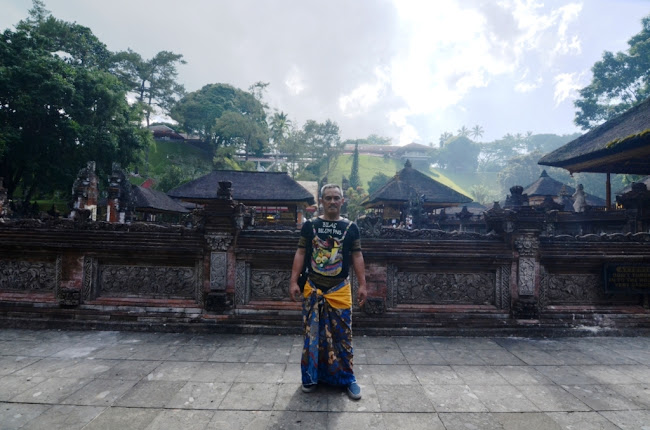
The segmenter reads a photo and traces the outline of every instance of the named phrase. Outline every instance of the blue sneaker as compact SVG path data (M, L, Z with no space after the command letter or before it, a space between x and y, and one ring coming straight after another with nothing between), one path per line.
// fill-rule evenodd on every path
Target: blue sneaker
M309 384L307 385L303 384L301 388L304 393L309 393L313 392L317 389L318 385L316 384Z
M347 393L350 399L354 400L358 400L361 399L361 389L359 385L355 382L352 382L347 388Z

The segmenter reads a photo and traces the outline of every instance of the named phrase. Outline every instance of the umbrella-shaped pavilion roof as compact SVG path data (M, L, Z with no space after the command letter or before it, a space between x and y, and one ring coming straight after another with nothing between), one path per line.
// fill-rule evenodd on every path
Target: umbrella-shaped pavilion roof
M404 168L397 173L392 179L381 188L368 197L363 204L366 208L374 207L384 204L404 204L415 198L421 199L423 206L433 208L439 208L460 205L458 204L469 203L472 199L435 180L430 177L411 167L410 163L407 161Z

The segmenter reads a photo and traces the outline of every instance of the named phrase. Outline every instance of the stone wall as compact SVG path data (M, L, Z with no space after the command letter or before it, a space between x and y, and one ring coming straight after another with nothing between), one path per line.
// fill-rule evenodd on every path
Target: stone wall
M289 301L287 293L291 266L298 238L298 230L243 230L233 219L237 206L227 198L215 203L199 227L164 226L141 223L124 224L71 220L13 220L0 223L0 320L3 325L74 324L93 328L179 329L247 331L260 329L300 331L300 304ZM365 229L361 225L369 298L362 310L355 304L355 327L368 333L446 333L479 334L485 332L519 333L528 330L572 330L585 326L624 330L643 330L650 326L647 294L605 293L603 273L604 264L622 262L650 265L650 233L557 235L533 219L518 219L511 214L499 221L493 218L489 234L382 228ZM353 291L357 290L357 280L352 276Z

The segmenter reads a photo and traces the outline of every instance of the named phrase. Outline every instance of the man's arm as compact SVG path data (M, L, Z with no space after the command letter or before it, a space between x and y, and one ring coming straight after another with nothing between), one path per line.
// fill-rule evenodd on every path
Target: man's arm
M289 294L292 301L297 301L301 293L300 288L298 285L298 279L301 272L302 272L305 258L305 248L298 248L294 256L292 267L291 277L290 281Z
M366 301L367 297L367 290L365 276L365 264L362 252L360 251L355 251L351 253L352 263L358 282L358 300L359 306L363 306Z

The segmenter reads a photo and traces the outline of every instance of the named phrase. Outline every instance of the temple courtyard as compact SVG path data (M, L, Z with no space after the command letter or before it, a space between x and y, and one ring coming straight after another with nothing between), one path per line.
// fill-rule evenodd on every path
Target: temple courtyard
M139 332L0 329L0 429L287 429L310 428L446 429L586 429L648 429L650 425L650 337L610 337L605 335L550 338L494 337L490 338L449 337L355 337L355 370L364 397L355 403L340 388L322 387L312 394L301 393L299 368L301 336L205 334Z

